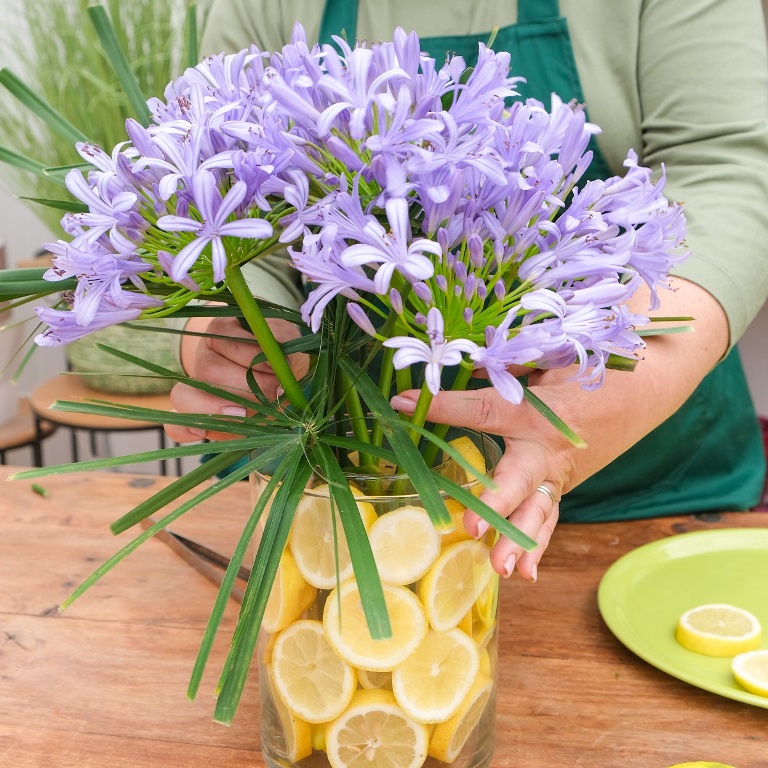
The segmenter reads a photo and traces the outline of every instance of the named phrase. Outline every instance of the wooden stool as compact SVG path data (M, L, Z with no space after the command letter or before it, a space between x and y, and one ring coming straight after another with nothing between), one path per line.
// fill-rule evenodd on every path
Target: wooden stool
M81 430L89 433L91 452L96 453L95 437L97 433L119 432L152 431L157 433L161 450L167 447L166 436L162 425L144 421L138 421L106 416L51 410L50 406L56 401L100 400L112 403L169 411L171 407L168 394L143 394L131 395L106 393L89 388L81 377L74 374L59 374L34 389L30 396L30 405L35 416L36 428L42 431L42 424L49 422L58 427L64 427L70 429L72 461L77 462L79 458L77 434ZM36 442L39 453L35 458L37 466L42 466L41 439ZM166 461L160 461L161 474L167 475ZM181 462L177 459L177 474L181 474Z
M30 403L26 398L21 398L18 403L17 413L13 418L0 425L0 464L6 464L6 452L12 450L28 446L32 447L34 465L40 467L41 445L42 441L56 431L57 426L47 419L37 419L31 408Z

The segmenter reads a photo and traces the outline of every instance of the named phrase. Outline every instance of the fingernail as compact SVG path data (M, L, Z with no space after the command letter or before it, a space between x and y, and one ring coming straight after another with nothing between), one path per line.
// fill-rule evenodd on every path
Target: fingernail
M486 533L490 527L488 521L481 519L477 525L477 532L474 538L477 540L481 539Z
M393 409L406 413L411 414L415 411L415 403L414 401L404 397L396 395L391 398L390 403Z
M239 406L225 406L221 408L220 412L222 415L226 415L240 417L245 417L247 413L246 408Z
M533 563L531 567L531 581L535 583L537 580L537 564Z
M513 573L516 562L516 555L510 555L506 560L504 564L505 568L505 575L508 579Z
M206 430L195 428L188 428L188 430L192 435L201 439L205 438L207 434Z

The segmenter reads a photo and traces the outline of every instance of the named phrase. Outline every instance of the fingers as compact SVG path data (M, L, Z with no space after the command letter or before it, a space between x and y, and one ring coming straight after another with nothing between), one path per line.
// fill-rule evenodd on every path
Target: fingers
M170 394L171 404L175 412L244 417L248 414L246 408L184 384L180 383L175 385ZM203 439L216 440L235 439L237 434L218 432L207 432L201 429L185 427L180 425L165 424L165 433L174 441L178 443L195 442Z
M251 333L243 328L235 318L204 318L189 322L186 329L211 336L187 336L182 343L182 363L185 370L193 378L201 380L250 400L256 400L248 384L247 373L254 358L260 351ZM245 417L249 413L245 408L226 399L180 383L173 388L170 396L172 407L178 412ZM206 433L201 430L168 424L164 428L169 437L176 442L191 442L203 439L230 439L238 436L227 433ZM255 380L265 397L272 400L277 399L279 381L265 360L252 367ZM298 329L290 323L280 320L270 320L270 326L277 340L283 342L298 336ZM308 360L306 355L291 355L288 360L299 379L307 370Z
M451 391L441 392L432 399L427 415L427 420L436 423L469 428L490 434L507 435L512 419L518 421L522 418L527 418L528 409L524 404L516 405L502 398L493 387L474 391ZM408 415L413 414L419 394L419 390L408 390L397 395L390 401L393 408Z
M511 576L515 570L525 579L536 581L538 573L538 565L542 558L551 538L559 516L559 504L553 501L545 494L535 491L528 498L524 500L510 516L509 521L519 529L537 541L538 547L532 552L527 552L505 537L501 537L492 548L490 556L491 563L495 571L505 577Z
M491 549L490 561L495 571L506 578L516 571L525 579L535 581L538 574L538 566L551 538L559 516L559 501L563 484L557 462L544 446L531 440L507 439L505 452L494 473L495 491L484 490L480 498L500 515L537 542L538 546L533 552L527 552L520 546L502 535ZM484 536L490 525L473 511L467 510L464 517L465 529L476 538Z

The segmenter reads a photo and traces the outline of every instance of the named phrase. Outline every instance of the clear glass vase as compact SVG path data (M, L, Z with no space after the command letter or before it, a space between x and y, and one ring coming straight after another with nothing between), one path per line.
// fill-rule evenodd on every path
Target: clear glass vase
M465 768L489 767L494 749L497 648L498 579L487 559L494 532L477 542L463 529L463 505L445 498L456 528L442 536L436 531L407 477L385 473L349 478L381 577L392 630L391 640L373 640L369 634L338 513L332 514L327 485L321 477L313 478L300 501L263 620L257 653L261 696L261 729L264 760L270 766L353 768L434 768L448 764ZM455 444L478 471L491 475L501 454L498 445L485 435L464 432ZM478 494L482 485L469 479L459 464L448 461L439 470ZM261 494L269 478L256 474L252 479L254 494Z

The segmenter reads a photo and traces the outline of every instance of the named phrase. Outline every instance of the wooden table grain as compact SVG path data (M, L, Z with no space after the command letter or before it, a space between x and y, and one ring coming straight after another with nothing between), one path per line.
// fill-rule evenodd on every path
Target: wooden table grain
M209 674L195 702L186 700L186 685L217 588L159 541L150 541L62 614L56 608L81 580L130 537L111 537L107 525L170 480L153 476L90 472L41 479L48 496L36 494L27 480L2 483L0 495L0 768L261 768L256 680L251 680L232 728L212 723L215 675L226 653L226 635L214 650ZM533 585L512 577L502 585L498 735L495 768L663 768L687 760L718 760L740 768L768 767L768 711L706 692L669 676L637 658L614 638L599 616L596 599L598 583L610 563L637 546L675 533L719 527L768 527L768 513L731 513L619 523L559 526ZM248 485L241 483L188 514L175 529L222 552L229 550L248 507ZM234 625L237 607L233 602L224 620L224 633ZM0 482L10 469L1 467Z

